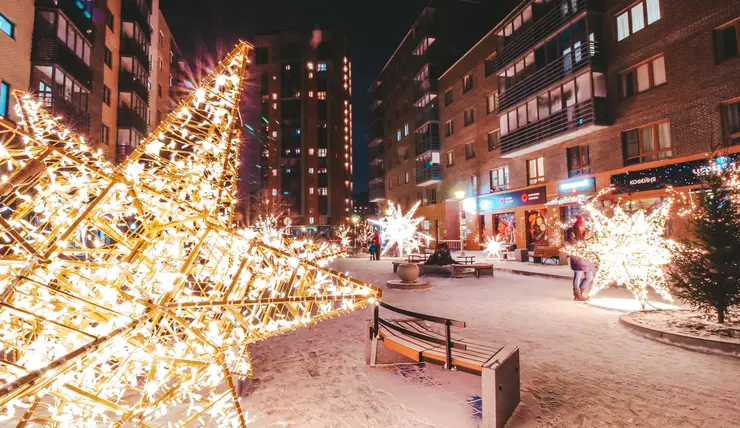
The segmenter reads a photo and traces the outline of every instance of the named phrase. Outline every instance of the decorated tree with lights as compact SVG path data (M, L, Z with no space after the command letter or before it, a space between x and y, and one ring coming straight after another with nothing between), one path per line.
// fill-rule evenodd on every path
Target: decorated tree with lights
M704 178L704 190L696 193L698 199L695 215L688 221L690 236L681 240L683 245L674 251L669 272L669 278L675 295L703 312L714 313L719 323L725 323L729 309L740 304L740 259L737 254L740 247L740 188L737 173L728 170L723 172L709 175Z

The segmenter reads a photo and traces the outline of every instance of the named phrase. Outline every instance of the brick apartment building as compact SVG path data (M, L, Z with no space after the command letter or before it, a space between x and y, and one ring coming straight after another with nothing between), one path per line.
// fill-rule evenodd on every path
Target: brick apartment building
M439 163L440 153L439 92L437 78L488 30L491 22L505 13L504 2L445 0L432 0L423 10L405 37L368 90L370 115L369 136L369 200L384 205L383 201L400 203L406 210L419 199L426 205L438 202L435 186L439 181L441 172Z
M261 174L252 190L252 200L275 200L287 206L296 233L328 232L329 227L349 223L352 213L352 109L351 104L352 70L347 39L340 31L330 29L314 30L289 30L257 35L255 42L255 62L251 70L259 81L260 98L257 135L261 138L263 146L259 167ZM247 112L248 117L256 116Z
M577 0L555 1L524 1L439 78L441 143L441 178L426 190L436 189L438 203L420 210L435 230L429 232L440 239L460 239L456 192L464 191L466 248L477 248L484 238L496 234L520 248L563 244L559 224L570 224L580 212L578 201L588 198L604 187L615 186L611 199L621 199L629 207L649 207L659 202L669 185L687 191L698 186L701 167L713 151L733 158L740 148L740 0L644 0L633 2L610 0Z
M0 95L0 114L14 120L9 92L13 89L30 90L56 114L60 115L68 126L86 136L95 148L100 148L111 161L121 162L140 141L166 114L174 102L171 83L180 63L175 44L159 9L159 0L116 0L96 1L84 0L10 0L0 4L0 80L2 84ZM153 27L158 35L152 37Z

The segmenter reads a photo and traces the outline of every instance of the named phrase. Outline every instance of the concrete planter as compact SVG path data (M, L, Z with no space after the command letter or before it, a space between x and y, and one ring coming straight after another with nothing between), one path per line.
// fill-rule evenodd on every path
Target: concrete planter
M419 276L419 268L417 264L411 263L401 264L398 268L398 275L400 279L404 282L413 282L417 280Z

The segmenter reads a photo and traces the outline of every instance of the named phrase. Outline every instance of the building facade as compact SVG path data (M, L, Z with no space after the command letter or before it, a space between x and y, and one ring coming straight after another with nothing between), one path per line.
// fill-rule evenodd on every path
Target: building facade
M0 28L10 28L0 40L0 78L4 83L1 98L11 103L7 88L26 90L36 95L71 128L85 136L94 148L102 150L108 160L121 162L165 115L159 114L152 119L150 111L169 111L164 107L171 104L169 76L174 73L169 63L177 64L174 42L158 7L158 0L109 0L105 1L73 0L47 0L25 1L13 0L0 4ZM157 27L159 37L152 42L152 25ZM152 63L159 65L152 71Z
M442 142L440 182L435 185L441 202L426 214L432 223L441 223L440 239L461 239L458 213L461 207L467 248L478 248L487 237L496 236L521 248L562 245L562 225L570 225L581 212L579 204L604 188L613 187L604 204L619 199L629 208L655 206L666 196L669 185L686 192L696 187L711 154L721 154L733 159L740 148L740 1L643 0L630 3L610 0L544 1L525 1L440 77ZM455 196L463 191L462 202Z
M456 0L434 0L424 9L368 91L370 103L369 150L370 167L369 178L370 201L382 204L396 203L408 210L418 199L426 205L433 205L439 201L436 188L441 178L440 137L442 130L439 118L440 93L437 78L489 28L489 23L502 15L506 2L472 2Z
M311 233L334 226L349 223L352 212L352 110L351 102L352 70L347 39L342 33L335 30L290 30L256 36L255 42L255 65L252 69L256 73L260 90L260 129L255 131L262 137L263 148L260 163L261 177L253 193L256 198L265 201L273 200L285 206L296 230Z

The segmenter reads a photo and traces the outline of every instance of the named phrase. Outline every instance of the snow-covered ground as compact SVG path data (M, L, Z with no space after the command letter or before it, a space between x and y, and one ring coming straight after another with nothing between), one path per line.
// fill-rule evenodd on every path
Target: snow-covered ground
M521 348L522 402L508 427L740 427L740 360L702 354L641 338L617 323L619 313L572 301L569 281L497 272L495 277L453 279L430 277L434 289L418 293L384 289L385 302L415 311L467 321L468 327L460 332L463 337L499 344L516 344ZM474 401L480 392L480 378L461 373L445 372L436 367L399 366L373 369L364 365L364 338L371 311L367 309L251 346L256 377L250 395L241 401L255 427L476 427L480 420L475 414L481 403ZM389 260L341 259L332 266L383 288L386 280L394 278ZM621 290L608 290L607 296L618 296Z

